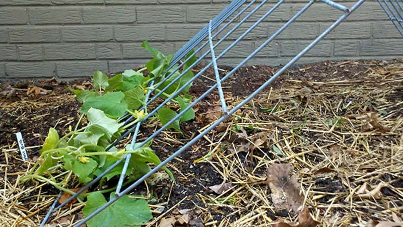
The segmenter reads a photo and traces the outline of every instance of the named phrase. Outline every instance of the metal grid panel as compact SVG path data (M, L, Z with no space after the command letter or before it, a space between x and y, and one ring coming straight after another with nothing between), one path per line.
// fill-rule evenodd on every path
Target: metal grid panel
M170 156L139 179L124 189L122 189L124 177L127 169L131 154L127 154L63 203L55 207L58 199L57 198L45 218L41 224L43 226L51 214L59 209L75 198L81 193L97 182L105 175L121 163L125 162L115 193L115 197L81 221L75 225L80 226L120 198L132 190L151 175L163 167L169 162L210 131L248 102L270 84L280 75L293 64L297 61L362 4L366 0L358 0L350 9L344 6L330 0L320 0L324 3L341 11L343 15L324 31L305 48L300 52L255 91L234 107L228 110L221 86L221 83L231 76L248 61L271 42L311 6L315 3L315 0L311 0L304 6L280 28L268 38L257 48L240 62L229 72L220 78L217 65L217 61L226 54L258 26L262 21L273 13L285 0L278 1L229 45L216 56L215 49L232 34L237 30L252 16L266 4L269 4L268 0L264 0L259 4L254 7L255 0L253 0L247 4L247 0L233 0L220 14L213 19L175 54L173 59L169 67L162 75L164 75L168 72L173 71L159 82L151 81L149 85L152 89L148 90L145 100L145 105L139 110L144 110L152 104L157 104L146 117L126 132L120 138L110 145L107 149L108 150L132 133L134 134L130 144L130 149L135 150L143 146L150 141L208 95L217 89L218 91L223 113L221 117ZM200 96L195 99L190 105L142 142L136 142L139 129L142 123L154 115L160 109L177 96L197 78L201 76L212 65L215 73L216 83ZM198 64L202 62L202 59L209 62L197 74L174 93L163 101L158 103L157 98L165 92L168 88L179 80L191 69ZM186 64L190 59L200 53L200 57L190 66L186 69L183 69L182 73L159 91L156 90L172 76L175 72ZM230 29L215 43L212 41L227 29ZM133 116L126 116L125 124L133 120ZM187 54L193 49L197 49L190 56L184 59ZM201 51L206 47L209 47L205 52ZM251 12L246 13L250 8ZM240 20L236 22L240 16Z

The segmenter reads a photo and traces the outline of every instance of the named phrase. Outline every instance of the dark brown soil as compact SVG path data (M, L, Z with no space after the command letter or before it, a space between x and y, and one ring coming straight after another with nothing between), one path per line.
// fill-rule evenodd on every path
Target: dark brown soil
M69 125L74 126L79 118L78 112L80 105L71 93L66 90L66 86L83 85L88 86L87 79L66 84L53 81L48 81L37 84L30 82L16 84L11 82L10 87L18 88L14 96L8 97L0 97L0 145L2 149L16 148L16 142L15 133L21 132L28 150L30 160L35 160L39 150L47 134L50 127L55 127L62 136L67 130ZM208 187L222 183L222 178L218 173L215 168L207 163L200 163L194 164L195 160L204 156L209 152L208 142L200 139L196 144L182 153L169 167L173 172L177 181L174 185L168 180L149 187L148 191L153 191L154 203L168 202L166 208L170 208L185 198L177 209L204 208L209 208L197 194L207 194L211 192ZM278 89L287 85L289 79L297 79L302 81L315 92L312 82L330 79L351 80L353 84L358 83L358 78L364 78L370 65L399 62L402 60L393 60L391 61L352 61L324 62L296 67L287 71L271 85L272 89ZM185 134L175 134L175 142L168 140L162 133L155 139L152 146L162 161L199 133L199 129L206 126L210 120L200 117L208 111L212 103L216 103L218 97L217 92L210 95L198 105L196 114L197 118L180 126ZM279 67L259 66L241 67L228 81L222 85L227 96L247 96L265 82ZM214 83L214 75L211 68L194 83L190 93L195 97L199 96ZM16 175L10 175L10 173L24 172L27 168L27 163L20 161L19 151L11 151L7 162L12 165L8 172L9 181L14 184ZM334 189L335 192L345 191L343 183L335 182L330 178L319 181L316 185ZM155 122L149 122L141 128L139 140L144 140L156 129ZM27 90L35 85L49 89L48 94L27 96ZM217 211L210 211L213 220L221 221L226 216L228 208L222 208ZM388 98L397 102L402 101L403 92L402 88ZM42 188L42 192L53 194L59 192L47 185ZM136 187L135 193L146 193L145 184ZM229 67L221 67L222 76L232 69ZM6 164L5 156L0 156L0 164ZM47 209L43 209L39 214L44 215ZM288 216L287 212L285 215L277 214L271 216ZM114 185L116 180L112 180L109 184ZM402 117L402 109L397 118ZM391 192L385 192L386 195L395 194ZM5 88L4 82L0 88ZM4 187L0 181L0 188ZM5 177L2 172L0 177ZM30 195L36 195L33 191ZM234 219L239 215L235 214ZM324 201L328 200L325 196Z

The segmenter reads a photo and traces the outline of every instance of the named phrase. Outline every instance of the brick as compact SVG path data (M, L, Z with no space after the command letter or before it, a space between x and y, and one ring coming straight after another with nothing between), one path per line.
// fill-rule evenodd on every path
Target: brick
M328 34L325 38L326 39L346 39L350 38L355 39L359 39L370 38L371 34L371 27L369 23L365 22L349 22L351 23L345 22L347 23L342 23ZM324 31L329 27L331 23L321 23L320 26L320 32Z
M6 78L5 63L0 63L0 80L6 79Z
M281 42L281 56L295 56L311 43L309 42L311 41L301 41L297 40L291 41L286 41L286 40ZM331 56L333 47L333 44L329 41L321 41L304 55L306 56L310 56L317 57L325 56L323 57Z
M92 41L109 41L113 39L113 31L112 27L100 26L76 26L74 27L62 27L62 37L63 41L70 42Z
M164 4L171 4L175 3L184 4L194 4L209 3L212 1L210 0L158 0L159 3Z
M136 8L133 6L95 6L93 7L84 7L82 12L83 14L83 19L84 23L93 24L99 24L122 23L134 23L136 20Z
M267 45L256 54L255 56L260 57L275 57L279 56L280 50L280 43L278 42L272 42L268 45ZM254 40L253 43L254 44L253 49L251 52L259 47L265 40Z
M313 39L317 37L319 33L319 25L316 23L306 23L302 22L304 23L293 23L282 32L278 35L277 39ZM274 23L269 26L268 31L269 29L269 36L271 36L284 24L274 24Z
M138 59L146 59L154 57L140 45L142 44L140 42L138 43L128 43L122 44L123 53L123 57L125 58ZM155 48L156 48L164 54L167 55L172 54L176 51L175 44L171 42L163 43L159 42L155 43L150 41L150 45Z
M388 18L386 14L381 7L377 1L368 1L363 4L353 13L347 18L347 21L366 21L364 22L383 20L387 20ZM353 3L349 4L352 5L352 4Z
M357 40L335 40L334 51L334 56L356 56L358 53L359 45L359 41Z
M105 3L108 4L122 4L135 5L152 4L156 4L157 2L157 0L105 0Z
M6 29L4 29L0 28L0 43L3 43L8 42L8 33Z
M187 14L186 18L187 22L197 22L199 23L204 22L208 22L220 13L227 5L223 4L217 5L212 5L208 4L210 5L191 5L187 7Z
M71 5L88 4L104 4L104 0L51 0L52 4L67 5L65 4Z
M37 43L48 42L60 42L60 35L59 28L57 27L42 28L24 27L19 27L17 28L10 28L9 31L9 38L11 43L24 43L29 42L33 43L33 42Z
M165 25L161 25L157 24L158 25L135 25L119 26L115 26L115 39L118 41L142 41L147 40L152 41L165 40L166 36Z
M28 22L28 14L26 9L25 8L5 7L0 7L0 24L27 24Z
M33 7L28 9L31 24L68 24L81 23L81 12L80 8L74 7L52 7L46 6L48 7Z
M391 21L378 21L371 24L372 28L372 37L377 38L402 38L401 34L399 32Z
M196 35L203 27L204 26L198 25L189 24L186 24L182 25L170 25L166 27L167 36L167 40L170 41L187 41Z
M277 7L274 11L263 20L265 22L276 22L287 21L291 16L291 4L281 4L281 5ZM265 15L268 11L274 7L274 4L270 4L266 3L263 6L247 19L248 22L255 22ZM241 19L243 18L260 4L256 3L254 5L249 8L246 12L241 15Z
M6 64L6 74L11 78L31 78L36 77L40 78L49 77L55 76L55 64L51 62L9 62L7 63Z
M56 62L57 73L60 77L64 78L75 77L85 77L93 75L97 70L99 70L103 72L108 72L108 66L107 61L65 61L61 62Z
M119 61L115 60L109 61L109 72L112 73L118 73L128 69L133 69L142 66L150 60L146 59L140 59L138 60L121 60Z
M0 3L0 5L20 6L21 5L50 5L51 3L51 1L49 0L34 0L36 1L30 0L1 0Z
M0 45L0 61L3 60L18 60L17 49L15 45Z
M172 7L166 6L140 7L137 8L137 15L138 23L180 23L185 22L185 9L183 6L177 5Z
M91 59L95 59L95 44L54 44L50 45L46 45L44 48L45 52L45 59L48 60L60 60Z
M96 47L96 57L99 59L122 59L121 44L115 43L110 43L108 44L97 44Z
M244 58L248 56L253 50L253 46L252 42L248 41L241 41L238 43L227 52L225 53L221 59L223 58L230 57L237 57ZM232 42L230 41L226 41L222 43L215 48L215 55L217 56L225 50ZM211 58L211 54L207 55Z
M263 22L259 24L252 30L242 39L247 40L251 39L255 40L261 38L266 38L268 35L268 25L273 23L267 23ZM248 22L244 23L231 34L227 39L234 40L238 38L240 36L248 29L254 24L250 22L246 23ZM225 31L221 33L218 37L221 38L226 34L229 29L225 29Z
M20 58L20 60L24 61L37 60L43 60L43 50L42 45L34 45L31 44L27 45L22 45L18 46L18 50Z
M402 39L375 39L371 40L368 40L360 41L359 55L362 56L376 56L395 55L401 55L402 57L403 51L403 44Z
M316 2L311 6L301 15L296 19L296 22L327 22L325 21L333 22L339 18L342 14L342 12L332 7L320 2ZM302 9L306 4L291 4L290 11L291 9L291 16L295 15L298 11Z

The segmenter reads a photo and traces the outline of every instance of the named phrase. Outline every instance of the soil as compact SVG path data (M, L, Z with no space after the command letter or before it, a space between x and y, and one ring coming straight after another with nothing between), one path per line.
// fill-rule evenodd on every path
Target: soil
M54 126L61 136L65 134L69 126L75 126L80 117L78 113L80 106L72 93L66 90L66 86L88 88L90 79L79 80L67 83L50 80L39 82L30 81L15 83L4 83L0 85L0 92L11 87L17 89L9 97L4 93L0 100L0 148L5 151L0 158L0 164L7 164L7 179L11 185L15 185L18 177L27 170L32 163L23 162L17 149L15 133L21 132L28 151L30 161L36 161L39 155L38 151L47 135L49 128ZM193 162L207 155L213 148L210 141L215 142L222 136L226 128L249 117L255 121L271 122L275 125L282 121L282 116L266 113L265 102L261 99L239 111L224 124L217 127L203 139L183 152L168 167L176 176L176 185L167 178L153 185L140 184L132 193L148 195L151 191L154 199L149 204L164 205L165 211L171 208L177 209L167 212L164 216L176 215L180 209L192 209L194 219L190 226L205 224L210 221L217 221L211 225L218 225L226 219L222 225L231 224L239 219L245 211L234 213L235 209L228 206L210 207L206 197L216 195L209 187L223 183L223 176L218 171L217 164L221 162L218 155L213 157L211 162ZM339 81L345 82L347 87L359 86L368 79L369 69L396 64L401 64L402 60L390 60L388 61L330 61L294 67L283 74L260 95L265 97L277 91L289 90L288 95L277 100L287 99L300 101L299 110L313 99L304 94L306 87L310 93L321 93L326 98L336 94L327 94L318 82ZM196 108L196 119L181 125L182 134L165 131L154 139L152 147L162 161L199 133L199 130L215 120L220 113L218 109L218 92L208 95ZM241 68L223 84L225 95L229 100L229 106L233 107L245 97L254 91L281 67L257 66ZM334 193L351 191L336 175L316 179L313 185ZM209 69L194 82L190 93L194 98L199 96L215 83L213 69ZM29 208L39 191L50 198L58 194L58 190L49 185L45 185L39 190L35 190L24 195L20 202L22 207ZM237 149L248 142L239 137L240 132L234 131L220 143L227 147L233 144ZM246 169L253 169L261 162L248 153L249 149L238 153ZM145 140L156 129L157 121L149 121L141 127L139 141ZM387 102L402 104L403 93L402 84L386 96ZM402 216L402 197L388 188L383 188L382 193L385 197L391 197L399 207ZM381 179L402 190L402 172L401 176L383 175ZM390 114L389 119L403 119L402 105L384 109ZM277 211L269 210L266 215L274 220L280 217L288 218L291 214L284 210ZM302 121L310 120L313 116L302 116L297 112L290 120L298 129ZM378 142L396 142L397 135L378 135ZM266 146L259 150L254 150L254 156L276 158L273 154L266 153ZM351 110L341 108L337 116L358 114L359 108ZM37 213L36 217L31 218L37 226L47 211L46 207ZM257 128L250 129L243 124L246 135L251 137L262 131ZM314 164L322 161L318 155L306 154L305 158ZM265 176L266 168L261 167L252 172L257 176ZM47 90L37 93L26 94L29 90L36 86ZM345 97L341 94L340 98L346 103L355 102L356 97ZM302 132L302 137L317 138L318 134L311 132ZM332 194L320 199L320 203L327 203L334 198ZM231 67L221 66L221 76L230 71ZM108 184L113 187L118 180L112 179ZM281 139L283 134L281 130L276 137ZM0 189L7 188L1 180ZM296 81L300 81L300 88L296 89ZM369 167L368 173L374 171L375 167ZM374 111L371 101L368 110ZM355 219L351 219L349 224L355 224ZM4 172L1 172L0 177L4 179ZM280 123L279 129L286 128ZM78 214L77 220L82 215ZM362 213L367 213L365 209Z

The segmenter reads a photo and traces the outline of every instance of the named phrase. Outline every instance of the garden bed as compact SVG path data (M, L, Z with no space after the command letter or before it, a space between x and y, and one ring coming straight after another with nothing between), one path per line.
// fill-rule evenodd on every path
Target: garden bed
M403 149L402 144L403 122L403 81L402 60L392 61L347 61L325 62L295 67L286 72L262 93L169 164L168 168L174 173L177 183L173 184L163 171L135 189L132 193L146 196L155 217L146 225L213 226L266 226L302 223L296 211L278 207L274 201L274 186L270 186L271 176L278 175L274 170L274 164L291 164L289 168L283 166L277 167L287 173L279 180L285 192L298 185L305 206L320 226L354 226L375 225L380 222L403 220ZM65 89L67 85L78 88L89 88L89 79L65 83L53 81L12 83L7 87L6 83L1 84L0 115L0 143L1 155L0 194L3 199L0 205L0 216L3 226L38 226L59 191L50 185L32 182L17 184L19 180L38 158L40 146L46 138L49 128L54 126L62 136L69 125L74 126L80 117L77 112L80 108L73 95ZM221 109L217 94L211 94L194 108L196 115L195 120L181 124L182 134L167 130L156 137L152 147L162 161L221 116ZM232 108L270 77L278 69L266 66L241 67L223 86L227 104ZM80 211L84 204L76 202L54 214L48 223L54 226L71 226L83 217ZM203 93L215 81L211 69L195 82L189 93L195 97ZM30 162L23 162L15 138L16 131L22 133L28 152ZM158 121L149 121L142 125L139 141L146 139L156 128ZM230 71L230 67L221 67L221 74ZM113 179L108 185L115 185L118 179ZM287 174L288 168L294 173L292 177Z

